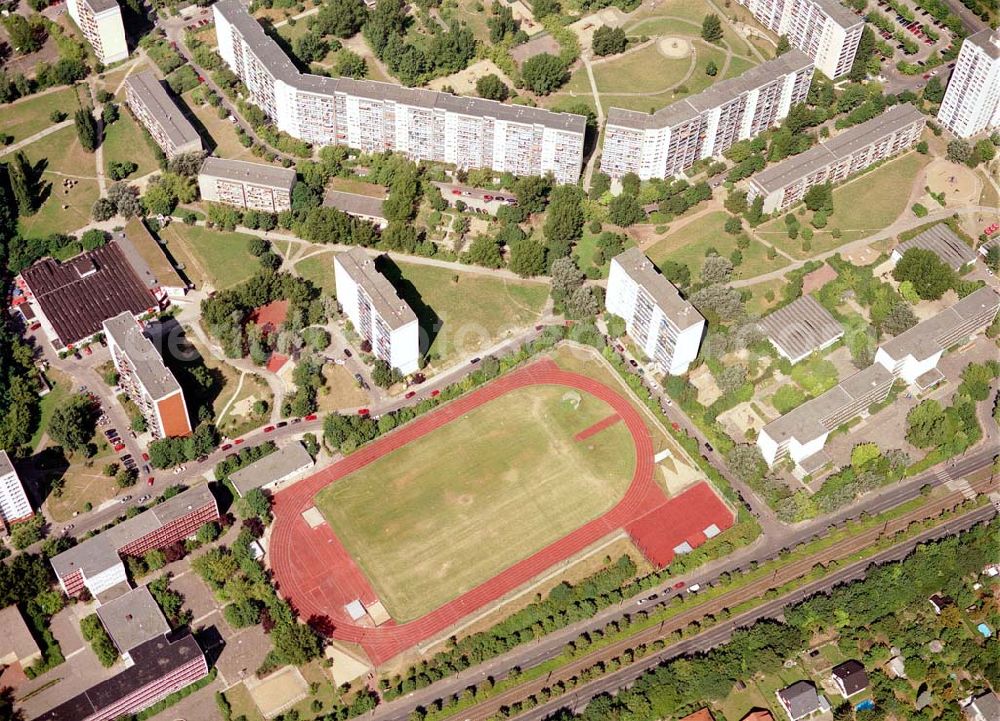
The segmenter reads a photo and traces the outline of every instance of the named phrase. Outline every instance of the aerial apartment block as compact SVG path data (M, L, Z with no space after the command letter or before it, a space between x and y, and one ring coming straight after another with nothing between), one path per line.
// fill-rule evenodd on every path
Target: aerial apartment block
M972 35L964 40L937 117L945 127L961 138L968 138L979 133L1000 127L1000 29L992 30L986 29Z
M337 299L359 335L371 344L373 354L404 374L416 372L419 367L419 326L415 313L397 294L390 281L375 268L374 259L358 246L348 251L336 254L334 264Z
M67 0L68 13L93 49L99 61L106 65L125 59L129 54L120 7L115 0Z
M677 375L684 374L698 353L706 321L693 306L682 298L676 287L668 281L638 248L631 248L611 260L606 299L607 310L625 320L627 333L662 372Z
M11 462L6 450L0 449L0 523L8 527L13 523L31 517L33 513L31 506L19 477Z
M672 104L652 114L617 108L609 109L601 160L601 170L617 180L630 171L643 179L667 177L677 175L700 159L720 155L738 141L752 137L784 120L793 104L806 101L813 72L813 63L805 54L795 49L749 70L741 76L716 83L703 92Z
M748 201L752 203L757 197L763 197L763 213L769 213L787 208L801 200L810 187L828 182L838 183L874 164L910 148L917 142L925 123L925 118L912 104L901 104L890 108L875 118L845 130L802 153L788 158L752 176L748 185Z
M864 25L863 19L836 0L736 0L750 11L759 22L778 35L786 35L791 45L805 53L814 61L816 68L832 79L843 75L849 71L853 63Z
M296 181L296 172L294 168L282 168L265 164L209 157L204 162L198 176L201 198L206 201L223 203L247 209L276 213L291 209L291 193Z
M990 287L983 287L940 313L882 344L877 351L873 365L850 376L830 390L808 401L766 425L758 434L757 445L769 466L773 466L788 455L805 474L817 470L829 460L822 451L829 434L842 424L863 413L873 404L884 401L895 381L901 380L922 390L941 380L942 376L936 367L945 349L991 324L1000 309L1000 293Z
M150 134L169 159L184 153L201 151L203 148L200 136L165 89L161 83L150 70L129 75L125 81L126 101L130 110Z
M239 0L221 0L213 6L219 53L247 88L250 97L281 131L318 146L344 145L370 153L396 151L412 159L451 163L463 168L488 168L517 175L542 175L551 172L558 183L576 183L581 171L586 119L582 116L539 109L373 81L323 77L300 72Z
M104 333L115 368L119 375L119 385L140 410L154 439L189 435L192 430L182 389L172 373L165 365L161 356L130 313L124 312L103 322Z

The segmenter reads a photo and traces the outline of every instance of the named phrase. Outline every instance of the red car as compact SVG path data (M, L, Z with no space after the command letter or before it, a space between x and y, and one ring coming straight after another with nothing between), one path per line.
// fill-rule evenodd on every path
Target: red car
M88 356L92 355L92 351L93 352L89 346L83 348L83 353Z
M440 390L436 389L431 391L430 395L432 396L430 397L436 397L440 394Z
M409 399L415 396L416 395L416 391L410 391L405 394L405 399Z
M459 189L456 188L451 191L453 195L458 195L458 196L462 195L462 191Z
M276 426L272 425L268 425L270 426L265 427L263 432L265 433L269 433L274 431Z
M489 202L493 200L495 198L491 195L484 195L483 197L484 201Z
M678 590L683 588L687 585L685 581L677 581L673 586L674 589Z
M221 450L225 451L230 449L234 446L231 446L233 445L228 443L221 446Z
M125 445L120 443L114 445L114 449L116 452L120 452L124 450L125 450Z
M143 452L141 455L143 460L147 462L150 460L148 453Z
M154 484L155 478L151 476L147 478L147 483L150 487L151 486Z
M358 415L364 417L366 417L370 415L370 413L369 409L365 408L360 408L358 411Z
M244 443L244 439L240 438L241 439L236 439L234 442L235 445L239 445L243 443Z
M310 414L304 417L305 422L306 421L314 421L318 418L316 414Z
M676 422L672 422L671 425L673 429L673 430L678 431L680 430L680 424Z

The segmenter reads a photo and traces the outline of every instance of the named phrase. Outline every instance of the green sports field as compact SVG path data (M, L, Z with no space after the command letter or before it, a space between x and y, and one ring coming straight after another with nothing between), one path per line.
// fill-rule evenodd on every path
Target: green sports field
M626 491L635 467L634 444L624 424L620 422L578 443L573 436L613 413L604 401L572 389L549 386L535 386L512 391L419 438L320 491L315 503L363 571L395 620L403 622L422 616L610 509Z

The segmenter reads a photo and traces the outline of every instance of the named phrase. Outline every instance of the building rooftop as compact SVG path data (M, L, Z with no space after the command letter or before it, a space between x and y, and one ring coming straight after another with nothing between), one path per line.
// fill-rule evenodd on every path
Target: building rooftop
M36 657L40 654L40 650L31 633L17 605L10 605L0 610L0 667L6 664L12 664L21 660Z
M134 664L115 676L99 683L38 717L35 721L77 721L88 718L159 679L167 676L203 654L193 636L188 634L177 638L166 635L147 641L129 652Z
M824 347L844 335L844 330L840 323L812 296L805 295L763 318L759 324L762 331L777 348L789 359L800 359L819 349Z
M153 399L158 400L180 391L180 386L171 372L165 365L161 356L153 344L144 334L141 328L130 313L124 312L103 322L103 327L106 334L128 357L135 375Z
M237 182L253 184L274 188L280 188L290 192L296 181L296 172L294 168L284 168L273 165L212 157L206 157L199 174Z
M832 674L837 677L841 681L848 696L853 695L869 687L869 680L863 664L856 660L848 660L832 668Z
M201 138L193 126L154 74L149 70L129 75L124 83L131 88L159 123L164 133L175 147L179 147L195 142L201 145Z
M682 718L678 721L715 721L715 720L711 712L708 708L703 708Z
M994 30L987 28L967 37L964 42L970 43L980 48L992 59L1000 59L1000 29Z
M300 73L277 44L248 12L240 0L220 0L214 7L239 33L271 75L300 91L328 95L339 93L416 107L444 110L476 116L492 117L500 120L525 124L536 124L584 135L586 127L586 117L577 114L552 112L547 110L471 97L461 97L446 93L368 80L357 80L344 77L332 78Z
M924 117L911 103L895 105L873 119L844 130L829 140L823 141L802 153L792 156L753 175L749 182L766 193L779 190L796 181L811 174L835 161L848 156L882 137L895 132L917 121L923 121Z
M113 9L120 9L120 7L115 0L84 0L95 14L96 14Z
M123 230L115 233L114 238L136 273L150 291L162 287L185 288L187 285L166 255L164 250L152 235L141 219L136 217L129 220Z
M233 473L229 477L238 493L243 496L251 490L262 487L268 484L284 478L301 469L312 465L314 461L301 442L295 441L271 453L251 464Z
M121 655L140 645L170 632L169 626L162 612L146 586L139 586L109 602L99 605L97 614Z
M3 449L0 449L0 477L6 476L7 474L16 473L15 469L9 458L7 451Z
M629 275L632 280L647 291L661 310L682 331L705 320L694 306L682 297L676 287L660 273L657 267L637 248L632 247L612 259Z
M21 275L44 314L50 322L62 345L69 345L99 332L103 320L125 311L138 315L156 307L157 303L128 261L127 256L113 239L106 245L61 263L51 258L44 258L23 271Z
M799 681L777 692L788 709L792 718L797 719L809 714L819 709L820 705L817 690L812 683L805 681Z
M323 205L349 214L384 219L383 203L384 199L365 195L335 190L327 190L324 194Z
M979 315L988 309L1000 307L1000 293L987 285L970 294L953 305L930 318L921 322L886 342L880 345L880 349L897 361L909 356L918 361L924 360L943 350L940 339L946 339L954 328Z
M65 578L81 569L87 578L105 570L120 562L119 549L204 505L215 502L215 498L207 485L201 484L180 493L138 515L124 521L104 532L85 540L50 560L58 577Z
M973 262L976 257L975 251L945 223L939 223L898 246L895 251L902 255L908 250L916 248L932 251L945 263L950 267L956 270L969 263Z
M780 77L812 67L813 61L799 50L794 48L780 56L754 67L737 77L716 82L703 92L671 104L652 114L612 107L608 112L608 124L639 129L655 129L674 126L692 119L705 110L726 104L753 90L777 81Z
M417 321L415 313L397 294L395 289L387 278L376 270L374 260L361 247L355 246L348 251L336 254L334 262L339 263L346 273L368 294L376 311L391 330Z
M813 0L830 18L843 28L849 28L862 23L864 19L852 11L838 0Z
M989 720L1000 719L1000 696L995 692L988 692L972 700L972 704L982 717Z

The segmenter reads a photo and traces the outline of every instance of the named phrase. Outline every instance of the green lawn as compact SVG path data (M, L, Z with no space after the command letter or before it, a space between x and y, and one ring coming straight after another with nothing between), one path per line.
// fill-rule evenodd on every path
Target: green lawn
M792 367L791 377L799 386L811 396L816 397L837 384L838 380L838 373L833 363L819 356L812 356Z
M573 436L611 414L611 408L603 401L567 388L542 386L515 390L412 442L319 492L315 503L364 572L396 621L413 620L454 598L610 509L627 488L635 463L634 447L624 424L618 423L580 443Z
M247 247L252 235L219 231L196 226L188 226L177 221L160 231L160 236L167 241L167 248L174 257L185 265L185 273L199 286L209 283L217 290L227 289L252 277L260 268L259 262L249 252Z
M737 248L735 237L725 232L723 227L729 214L720 211L710 213L670 233L647 250L646 254L657 266L668 260L686 264L690 267L693 279L697 278L707 252L710 248L715 248L720 256L727 257ZM753 277L783 267L790 262L779 254L773 259L767 258L767 249L763 244L751 240L750 246L742 251L744 261L735 270L734 277Z
M690 58L669 59L664 56L655 42L637 51L628 53L616 59L595 64L593 69L598 89L601 93L626 92L658 92L675 86L683 80L690 66Z
M141 128L126 110L122 109L118 120L111 125L106 127L103 145L103 151L106 173L114 161L131 161L137 164L138 168L128 179L135 179L159 170L159 165L155 155Z
M68 87L63 89L42 95L32 96L17 102L0 106L0 132L14 136L14 143L19 142L30 136L47 128L53 124L49 117L55 109L66 113L68 119L72 119L74 113L80 106L77 97L77 91L73 88Z

